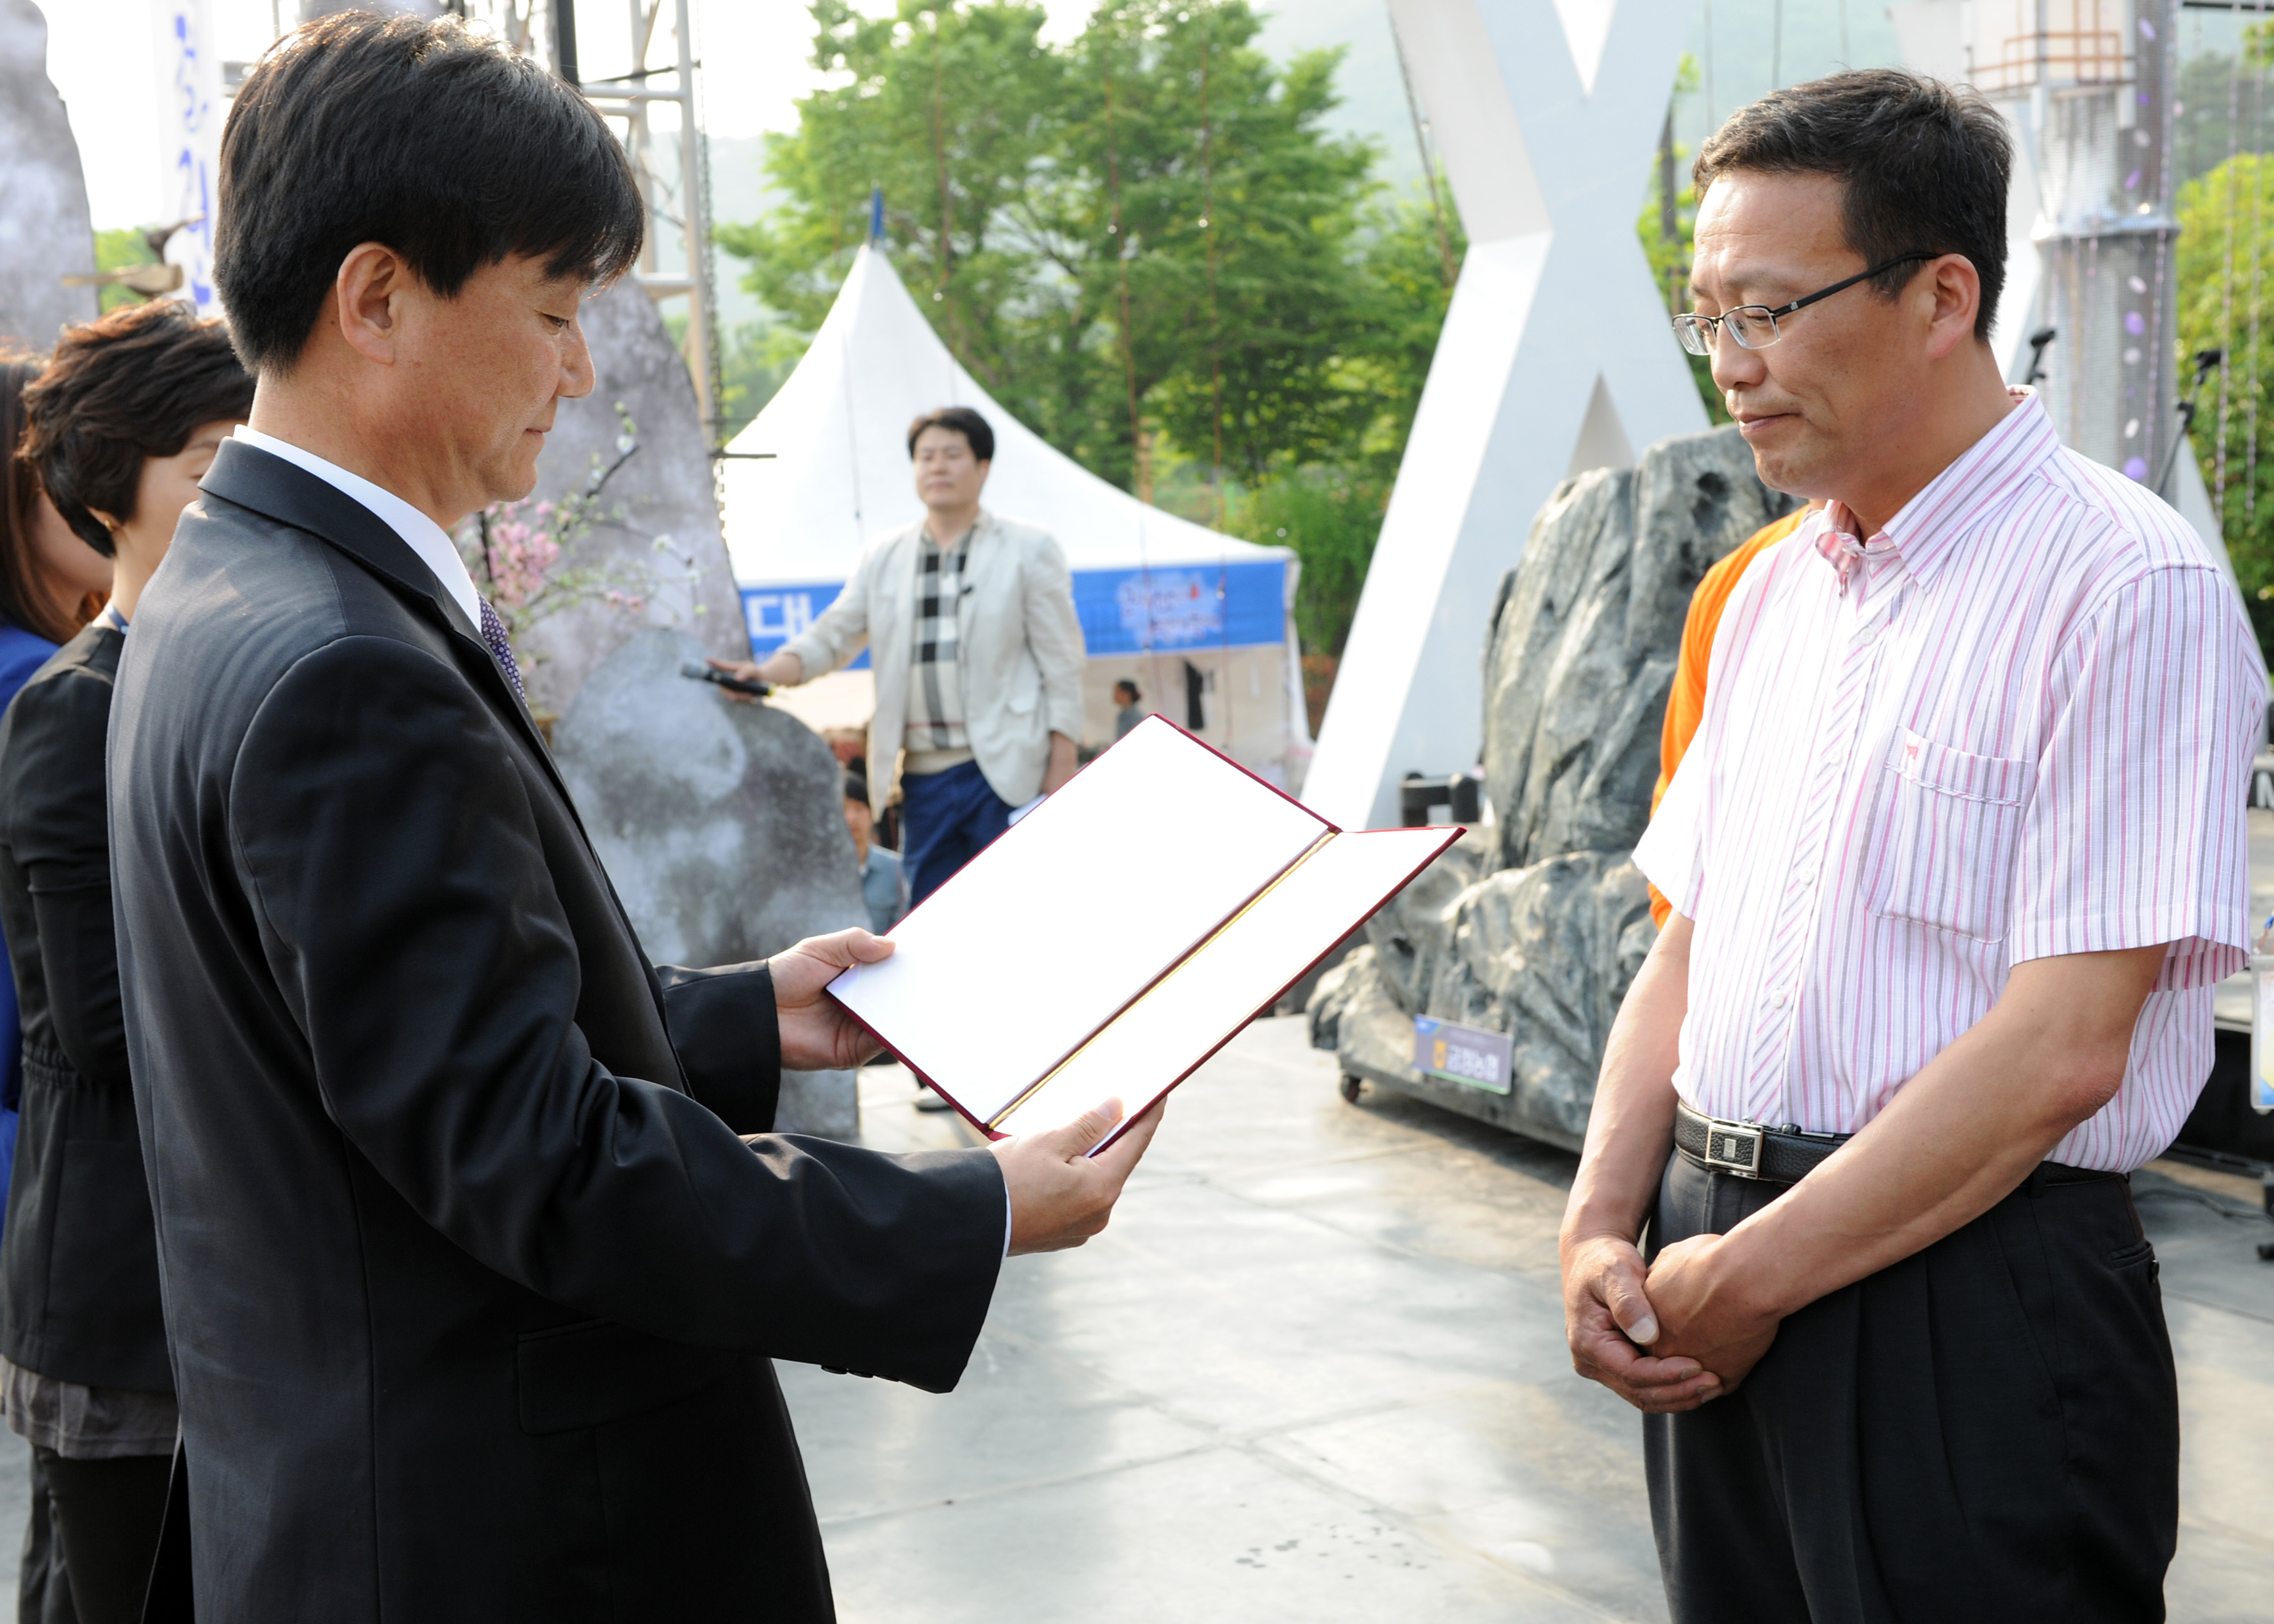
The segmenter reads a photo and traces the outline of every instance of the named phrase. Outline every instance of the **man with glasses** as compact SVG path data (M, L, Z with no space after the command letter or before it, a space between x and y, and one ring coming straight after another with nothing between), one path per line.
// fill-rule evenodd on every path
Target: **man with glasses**
M2125 1177L2172 1139L2209 1072L2211 988L2246 956L2245 785L2264 696L2242 610L2196 535L2148 490L2061 447L2039 402L2004 384L1987 342L2003 278L2009 143L2001 120L1974 94L1899 71L1864 71L1783 90L1736 114L1699 152L1693 314L1675 325L1713 371L1769 485L1827 503L1744 574L1723 615L1700 729L1636 859L1675 907L1614 1028L1562 1240L1570 1339L1577 1367L1642 1409L1653 1523L1676 1622L2157 1618L2177 1526L2175 1378L2155 1276Z

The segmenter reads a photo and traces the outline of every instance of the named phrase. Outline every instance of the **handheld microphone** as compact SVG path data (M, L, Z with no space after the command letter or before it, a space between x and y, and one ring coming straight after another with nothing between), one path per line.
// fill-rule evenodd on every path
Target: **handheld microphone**
M751 697L764 698L772 691L770 685L735 677L706 664L688 660L681 665L680 673L682 678L711 683L734 693Z

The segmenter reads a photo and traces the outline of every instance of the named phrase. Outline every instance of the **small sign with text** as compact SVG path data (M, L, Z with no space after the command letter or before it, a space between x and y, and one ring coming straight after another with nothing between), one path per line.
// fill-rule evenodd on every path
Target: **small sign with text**
M1427 1016L1416 1016L1413 1065L1419 1071L1503 1096L1510 1093L1511 1041L1508 1035L1478 1029Z

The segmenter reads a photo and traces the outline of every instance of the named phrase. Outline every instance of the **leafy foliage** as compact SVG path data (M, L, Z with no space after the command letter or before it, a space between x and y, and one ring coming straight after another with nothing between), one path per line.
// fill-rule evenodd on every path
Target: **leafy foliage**
M1245 0L1105 0L1079 38L1057 46L1042 41L1043 8L1016 0L903 0L894 16L868 19L842 0L814 0L815 61L842 81L804 99L797 132L769 139L768 174L784 201L764 221L719 229L719 242L750 265L744 283L787 324L772 341L777 360L820 324L867 231L870 186L881 187L895 266L958 357L1005 407L1092 471L1205 520L1294 546L1306 566L1299 620L1307 646L1338 650L1449 299L1435 215L1419 198L1391 196L1371 176L1377 155L1367 144L1326 132L1338 52L1311 52L1279 67L1254 46L1260 24ZM1312 501L1314 486L1361 492L1339 505Z
M1296 609L1297 631L1305 650L1340 658L1387 504L1389 482L1376 474L1314 463L1276 474L1250 491L1237 508L1232 528L1244 538L1263 544L1295 546L1301 560Z
M2176 274L2181 376L2192 376L2192 356L2210 348L2223 350L2225 359L2204 389L2189 433L2263 647L2274 658L2274 407L2266 392L2274 373L2274 156L2245 153L2221 163L2180 190Z
M1670 315L1690 308L1687 290L1693 257L1698 200L1694 185L1688 178L1691 149L1676 143L1671 154L1674 179L1674 235L1667 235L1665 166L1654 169L1637 224L1638 236ZM1711 377L1711 359L1683 353L1711 424L1731 422L1723 397ZM1677 99L1697 90L1700 71L1696 59L1685 53L1679 66L1675 94Z
M2174 119L2172 160L2174 174L2183 182L2202 176L2236 153L2274 149L2274 97L2269 97L2262 38L2256 26L2246 31L2244 62L2240 71L2235 57L2217 51L2186 58L2180 67L2177 109Z
M131 266L157 263L142 230L132 227L96 232L95 237L95 267L98 272L118 270ZM99 289L99 311L106 312L121 305L144 302L140 297L118 284L109 284Z

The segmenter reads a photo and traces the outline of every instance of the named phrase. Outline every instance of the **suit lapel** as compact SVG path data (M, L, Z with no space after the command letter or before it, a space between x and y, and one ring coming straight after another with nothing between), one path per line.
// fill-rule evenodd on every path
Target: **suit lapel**
M996 601L995 577L1000 567L1003 551L992 516L983 508L968 543L962 573L963 588L957 607L960 662L968 662L981 605Z
M662 988L548 748L521 696L516 694L493 654L422 559L379 516L325 480L251 445L224 440L200 487L225 500L314 536L344 553L393 588L414 612L441 627L471 654L493 709L510 715L551 781L578 833L641 966L668 1042L668 1019ZM688 1092L681 1074L679 1090Z
M318 537L388 583L419 614L440 626L473 656L493 708L510 715L566 800L568 793L533 718L461 606L440 584L432 570L389 524L346 493L299 467L240 440L224 440L200 487L237 506Z

